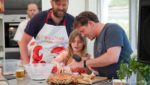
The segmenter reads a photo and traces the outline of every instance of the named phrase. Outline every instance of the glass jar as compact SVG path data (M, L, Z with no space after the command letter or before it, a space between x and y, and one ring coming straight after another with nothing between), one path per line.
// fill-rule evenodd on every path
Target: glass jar
M25 71L23 66L24 65L20 64L17 66L16 73L16 79L24 79L25 75Z

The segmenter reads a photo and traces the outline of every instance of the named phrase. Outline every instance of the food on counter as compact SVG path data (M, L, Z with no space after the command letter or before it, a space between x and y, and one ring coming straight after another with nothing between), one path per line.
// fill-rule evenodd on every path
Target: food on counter
M81 77L79 79L78 77L76 81L78 82L76 83L85 84L90 84L90 85L97 82L107 80L107 77L94 76L96 75L92 74L88 75L90 74L81 74Z
M84 73L79 75L69 74L59 73L61 74L55 74L51 76L47 79L47 82L50 84L63 85L61 84L65 85L63 84L67 85L82 84L89 84L87 85L95 83L100 81L107 80L107 77L102 77L96 76L93 74L88 74Z
M63 65L60 65L62 64L54 60L50 63L54 65L52 72L53 73L60 73L62 71L63 67Z
M52 83L60 85L61 84L69 84L75 81L74 80L74 79L72 75L68 74L55 74L55 75L48 77L50 78L46 81L49 83Z
M72 69L72 72L78 72L80 74L84 73L88 73L89 70L86 68L81 68L80 67Z
M70 68L71 67L65 66L64 66L60 68L57 67L59 66L54 66L52 69L52 73L57 74L63 73L72 74L72 72Z
M71 68L68 66L64 66L63 69L63 73L73 74L72 73Z
M54 60L50 63L54 65L52 72L53 73L65 73L72 74L71 68L68 66L66 66L62 63L57 62L57 61Z
M52 69L52 73L56 73L58 70L57 66L54 66Z
M87 84L92 84L92 79L96 76L92 74L89 75L84 73L85 74L81 74L81 78L78 78L77 81L78 83Z
M90 75L83 73L85 74L81 74L82 77L85 78L93 79L95 76L94 74L90 74Z

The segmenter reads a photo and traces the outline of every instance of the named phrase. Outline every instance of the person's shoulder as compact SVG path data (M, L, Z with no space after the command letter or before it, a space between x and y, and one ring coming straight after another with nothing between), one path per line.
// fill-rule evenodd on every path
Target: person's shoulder
M113 35L117 35L117 36L121 35L125 33L124 29L119 25L115 23L109 23L108 29L107 27L106 30L107 34L112 36Z
M66 13L66 18L69 20L74 21L74 16L70 15L72 14Z
M107 23L108 27L117 28L122 28L119 24L113 23Z
M66 16L69 18L74 18L74 16L68 13L66 13Z
M42 20L40 19L45 19L48 13L48 10L44 11L42 11L36 14L32 19L37 19L35 20L39 19Z
M48 10L44 10L46 11L42 11L37 14L37 16L42 16L40 17L45 16L48 14Z
M114 23L113 23L107 23L108 27L107 25L109 31L113 31L117 30L120 31L124 29L118 24Z

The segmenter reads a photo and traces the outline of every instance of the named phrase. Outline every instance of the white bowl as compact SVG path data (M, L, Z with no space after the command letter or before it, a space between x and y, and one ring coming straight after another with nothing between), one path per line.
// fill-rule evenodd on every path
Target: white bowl
M27 73L31 79L36 80L40 80L47 79L51 74L51 73L53 66L52 64L44 64L38 63L40 64L29 64L25 65L25 69L27 72Z

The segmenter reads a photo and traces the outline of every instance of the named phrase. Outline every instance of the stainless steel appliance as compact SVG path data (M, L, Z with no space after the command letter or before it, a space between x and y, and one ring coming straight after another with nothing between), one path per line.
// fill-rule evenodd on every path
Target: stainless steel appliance
M18 27L19 22L6 22L4 23L5 29L5 44L6 48L9 48L18 47L18 43L17 45L16 41L13 40L13 38L15 34Z
M4 15L4 23L3 21L4 25L4 29L5 41L5 58L14 59L15 58L19 58L20 57L19 48L17 42L13 40L15 34L19 24L20 24L21 21L25 20L27 16L25 15Z

